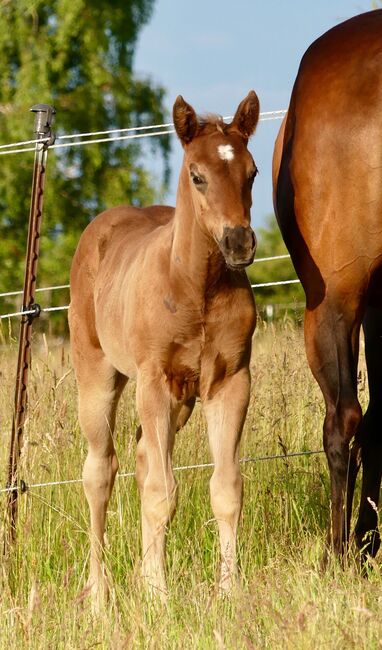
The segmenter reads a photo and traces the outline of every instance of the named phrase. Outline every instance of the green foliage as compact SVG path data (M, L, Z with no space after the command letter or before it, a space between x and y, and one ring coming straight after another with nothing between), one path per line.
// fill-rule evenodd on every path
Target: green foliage
M305 297L301 284L295 284L256 288L254 289L257 304L261 311L267 304L278 305L283 305L282 309L286 309L285 305L289 305L292 310L296 304L304 303ZM256 262L247 270L249 278L252 284L256 284L296 279L297 276L290 258L265 262ZM265 257L275 256L289 254L284 243L274 214L268 216L265 227L261 227L256 230L258 242L256 257L258 259Z
M42 0L21 0L12 3L2 0L0 7L0 142L11 142L33 138L33 118L27 112L34 103L52 103L57 110L56 127L57 134L103 130L162 122L166 118L163 107L164 89L148 79L137 79L133 72L134 51L140 30L151 15L153 0L52 0L48 4ZM158 199L168 181L169 140L156 138L152 145L129 144L117 142L54 150L48 154L47 184L44 202L42 254L39 270L39 283L67 282L71 257L80 233L92 217L104 208L123 203L148 204ZM22 284L33 160L33 153L1 157L2 171L0 178L0 288L18 288ZM159 151L163 164L163 178L153 182L145 170L145 157L151 153L150 146Z

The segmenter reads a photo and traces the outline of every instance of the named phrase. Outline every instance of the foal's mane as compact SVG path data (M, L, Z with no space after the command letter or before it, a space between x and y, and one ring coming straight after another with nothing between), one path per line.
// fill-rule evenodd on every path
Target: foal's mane
M199 135L208 135L217 131L224 135L228 134L231 124L224 123L222 116L215 114L206 114L198 117L198 123L199 127L198 132Z

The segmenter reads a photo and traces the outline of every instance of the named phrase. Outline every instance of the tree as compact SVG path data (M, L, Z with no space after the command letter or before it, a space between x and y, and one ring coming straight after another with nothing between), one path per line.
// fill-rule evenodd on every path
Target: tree
M27 111L35 103L53 104L57 111L56 133L87 132L163 122L166 118L163 107L164 89L148 79L137 79L133 72L134 51L140 30L150 17L154 0L52 0L48 3L43 0L0 0L1 23L0 38L0 142L5 143L32 138L33 117ZM55 150L49 153L38 284L68 281L70 260L81 232L92 217L104 208L123 203L138 205L152 203L168 182L169 138L153 138L151 146L161 155L164 171L162 181L151 179L145 170L144 155L149 153L149 146L116 142ZM33 158L32 152L1 157L0 194L0 286L3 290L17 288L22 284Z
M300 283L265 287L254 289L257 305L260 310L264 310L267 304L278 305L289 305L292 310L296 304L304 303L305 297L303 290ZM298 278L290 259L282 259L266 262L256 262L249 267L248 271L248 275L252 284L256 284L294 279ZM282 238L275 216L271 214L267 218L265 227L258 228L256 232L258 243L256 255L256 259L273 256L284 255L288 253ZM286 307L283 307L284 312Z

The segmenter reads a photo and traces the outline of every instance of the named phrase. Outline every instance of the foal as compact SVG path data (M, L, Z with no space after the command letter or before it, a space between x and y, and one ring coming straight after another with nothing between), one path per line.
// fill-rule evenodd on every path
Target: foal
M83 473L84 487L90 510L91 532L90 584L96 604L101 605L107 593L107 582L102 561L106 513L118 465L113 439L117 403L128 378L137 379L136 400L141 424L137 450L136 476L141 498L143 548L142 573L150 587L166 593L164 565L165 529L175 511L177 488L171 461L176 430L189 418L196 397L200 397L208 425L209 442L215 466L210 484L211 504L219 529L221 549L220 589L229 590L236 577L236 533L242 502L242 481L239 469L239 442L248 404L250 385L249 363L256 316L253 296L244 268L254 260L256 241L250 223L251 189L257 170L246 145L258 122L260 102L252 90L239 106L231 124L226 124L218 117L198 118L193 108L178 96L173 111L175 128L184 148L184 159L180 175L176 208L156 206L141 209L123 206L107 210L92 221L82 235L72 264L70 314L71 346L79 393L79 421L89 445Z

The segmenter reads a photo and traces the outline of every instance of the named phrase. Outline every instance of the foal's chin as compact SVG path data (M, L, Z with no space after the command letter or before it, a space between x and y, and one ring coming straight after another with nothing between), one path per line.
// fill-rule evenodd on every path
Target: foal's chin
M247 267L253 263L254 257L254 253L253 255L251 254L250 258L248 258L244 260L233 260L230 258L225 257L226 266L231 270L234 271L238 271L243 270Z

